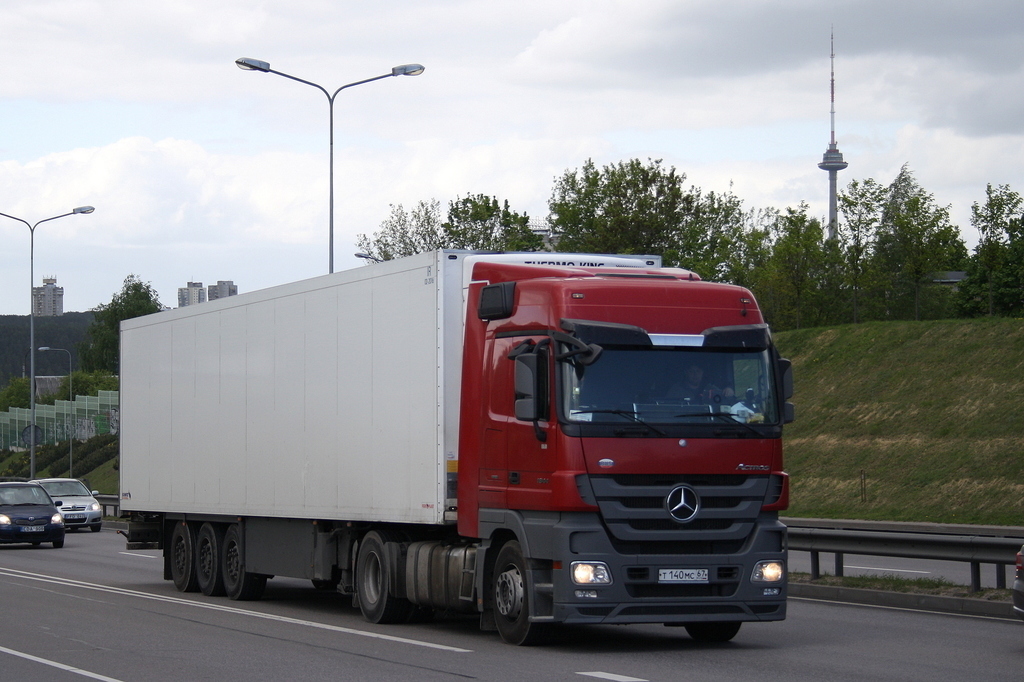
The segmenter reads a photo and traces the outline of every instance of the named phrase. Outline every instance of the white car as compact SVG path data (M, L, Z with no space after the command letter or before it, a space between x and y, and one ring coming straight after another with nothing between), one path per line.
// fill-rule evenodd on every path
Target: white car
M63 517L65 528L71 530L87 527L94 532L100 532L102 521L102 508L94 496L99 492L95 490L91 491L79 480L71 478L47 478L33 481L41 485L55 502L59 500L63 503L58 508Z

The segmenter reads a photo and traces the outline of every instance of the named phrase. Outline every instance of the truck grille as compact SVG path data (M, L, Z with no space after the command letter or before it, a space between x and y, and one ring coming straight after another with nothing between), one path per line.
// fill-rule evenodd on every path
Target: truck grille
M619 552L642 554L658 553L681 554L738 553L751 533L764 501L769 481L769 476L737 475L679 475L675 476L641 475L597 476L589 477L604 522ZM690 522L682 523L670 517L666 505L666 498L672 490L682 484L688 485L700 497L700 510Z

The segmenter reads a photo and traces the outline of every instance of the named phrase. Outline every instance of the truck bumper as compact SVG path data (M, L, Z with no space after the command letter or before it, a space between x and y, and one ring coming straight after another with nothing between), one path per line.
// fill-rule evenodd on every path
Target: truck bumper
M522 530L534 568L530 573L533 621L600 624L655 623L679 624L712 621L774 621L786 618L786 530L774 514L763 514L739 551L727 554L675 553L663 547L661 553L623 553L617 550L596 515L581 513L554 514L522 512ZM611 574L610 584L582 585L573 582L573 562L602 562ZM774 582L754 581L755 566L764 561L781 562L783 569L782 579ZM662 569L681 569L671 574L681 582L668 582Z

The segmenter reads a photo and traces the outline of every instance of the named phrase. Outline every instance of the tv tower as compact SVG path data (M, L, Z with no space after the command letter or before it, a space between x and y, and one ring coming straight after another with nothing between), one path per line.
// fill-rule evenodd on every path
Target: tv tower
M837 238L838 223L837 204L837 173L848 166L837 146L835 132L835 103L834 50L834 30L831 35L831 106L830 110L831 128L831 135L830 142L823 156L822 162L818 164L819 168L829 173L829 208L828 239L833 240Z

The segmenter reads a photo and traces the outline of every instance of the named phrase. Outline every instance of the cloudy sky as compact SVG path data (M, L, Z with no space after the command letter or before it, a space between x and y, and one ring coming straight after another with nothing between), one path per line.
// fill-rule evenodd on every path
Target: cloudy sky
M0 211L32 223L89 204L97 211L44 223L35 230L35 284L52 275L65 290L65 311L82 311L107 302L131 273L154 285L164 303L175 307L177 288L189 281L233 280L243 292L328 272L328 104L322 92L277 75L239 70L233 60L247 56L329 89L389 72L395 64L422 63L426 73L368 83L341 92L335 108L335 270L357 267L355 235L377 231L391 205L485 193L509 200L512 208L543 220L554 178L592 158L598 166L633 158L661 158L704 190L734 191L748 208L810 205L813 216L827 212L827 175L816 167L829 139L829 32L835 29L837 141L849 165L839 183L871 177L887 184L905 162L940 204L948 205L969 246L978 238L969 221L971 203L983 200L986 182L1024 190L1024 18L1019 0L831 0L377 0L176 0L162 3L131 0L37 0L0 3ZM29 228L0 216L0 315L29 313Z

